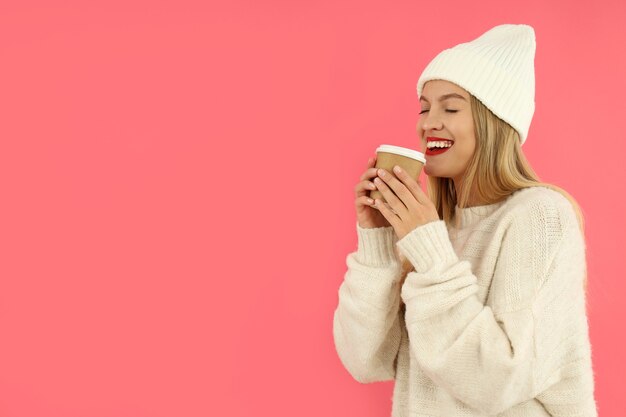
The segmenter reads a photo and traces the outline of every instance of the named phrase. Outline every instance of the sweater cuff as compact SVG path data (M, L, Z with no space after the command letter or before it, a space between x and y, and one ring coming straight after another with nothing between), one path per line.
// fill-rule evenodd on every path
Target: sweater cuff
M402 254L410 261L415 268L417 272L425 272L430 269L435 265L449 263L458 261L458 257L451 243L446 226L445 221L444 220L433 221L417 227L397 242L397 245Z
M356 222L358 241L358 248L356 254L357 260L361 263L368 266L388 266L391 264L396 264L400 262L395 250L395 243L397 240L393 226L373 228L363 228Z

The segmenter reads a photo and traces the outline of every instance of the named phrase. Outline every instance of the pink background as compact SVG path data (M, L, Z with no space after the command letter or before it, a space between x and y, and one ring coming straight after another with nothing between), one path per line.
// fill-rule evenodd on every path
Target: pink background
M441 50L472 39L499 23L528 23L536 29L536 110L524 150L541 178L570 190L583 207L587 223L590 317L598 405L601 417L626 416L624 342L626 217L624 124L626 9L624 1L569 2L561 1L476 2L254 1L173 1L3 2L0 8L0 191L2 196L0 234L0 416L389 416L393 382L361 385L344 370L333 347L332 319L348 253L357 248L353 189L375 147L385 142L419 149L415 129L419 108L415 87L422 69Z

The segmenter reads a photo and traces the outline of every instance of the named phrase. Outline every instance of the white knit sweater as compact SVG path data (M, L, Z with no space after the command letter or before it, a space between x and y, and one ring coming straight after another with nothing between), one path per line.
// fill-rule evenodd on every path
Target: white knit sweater
M338 291L338 305L334 313L333 330L335 346L341 362L353 378L362 383L395 380L392 402L392 417L544 416L597 417L583 277L586 269L585 243L572 206L560 193L545 187L533 187L517 191L500 203L454 210L461 222L458 228L439 220L421 225L398 241L392 227L365 229L357 225L358 249L346 257L347 271ZM401 287L401 262L404 256L414 265L415 271L409 272Z

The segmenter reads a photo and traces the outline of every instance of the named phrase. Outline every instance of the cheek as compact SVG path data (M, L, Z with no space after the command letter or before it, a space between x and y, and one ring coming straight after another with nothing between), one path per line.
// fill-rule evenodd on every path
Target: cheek
M463 150L463 154L468 157L472 156L475 150L476 145L476 141L474 132L474 128L471 117L469 120L464 121L461 129L463 137L463 141L462 146Z
M463 121L462 128L464 132L464 136L471 140L475 141L474 136L474 126L473 119L472 117L468 117Z
M473 155L475 151L475 143L468 138L465 138L465 139L461 145L458 150L458 154L462 160L470 160Z
M423 130L421 125L419 123L416 130L419 142L423 149L425 149L426 141L424 135L424 130Z

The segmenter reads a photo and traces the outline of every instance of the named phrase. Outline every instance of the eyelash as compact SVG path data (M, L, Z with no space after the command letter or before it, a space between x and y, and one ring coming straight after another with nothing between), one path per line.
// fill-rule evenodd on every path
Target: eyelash
M458 112L458 110L446 110L446 112L454 113ZM429 110L424 110L418 113L420 114L424 113Z

